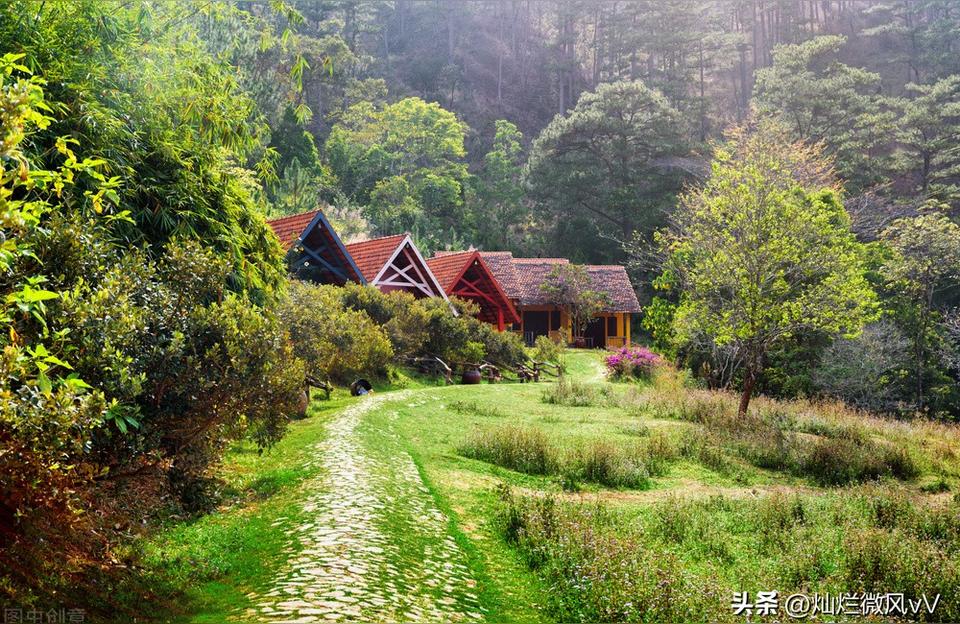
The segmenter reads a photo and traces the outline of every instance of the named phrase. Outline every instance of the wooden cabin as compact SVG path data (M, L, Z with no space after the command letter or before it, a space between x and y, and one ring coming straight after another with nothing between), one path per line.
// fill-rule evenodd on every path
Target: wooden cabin
M510 252L481 252L480 256L519 312L520 322L513 325L512 329L520 333L527 344L533 344L537 336L544 335L568 343L572 342L572 326L570 317L564 307L551 304L541 288L550 274L558 264L570 264L566 258L514 258ZM624 267L617 265L585 265L594 289L606 294L610 303L605 310L595 316L585 331L586 347L614 348L630 345L630 327L632 316L640 312L640 305Z
M343 285L350 281L363 284L367 282L351 255L325 216L321 209L267 221L287 253L286 259L291 275L297 278L322 284Z
M585 265L593 289L606 294L609 302L608 306L594 318L588 326L585 335L593 347L610 348L617 348L631 345L631 324L632 316L642 311L634 289L625 268L620 265Z
M399 234L346 244L346 249L356 262L360 272L368 284L375 286L383 292L388 292L400 290L412 293L416 298L437 297L450 301L409 234Z
M521 321L518 312L498 281L490 271L479 252L475 251L458 252L437 254L426 261L442 287L448 296L455 296L478 303L480 310L478 318L497 327L500 332Z

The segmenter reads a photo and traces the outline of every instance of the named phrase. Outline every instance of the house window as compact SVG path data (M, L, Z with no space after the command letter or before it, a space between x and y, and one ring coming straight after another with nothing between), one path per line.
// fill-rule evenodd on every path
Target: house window
M555 310L551 312L551 316L550 327L551 330L559 330L561 326L561 316L560 311Z
M618 336L617 327L617 317L611 316L607 318L607 336Z

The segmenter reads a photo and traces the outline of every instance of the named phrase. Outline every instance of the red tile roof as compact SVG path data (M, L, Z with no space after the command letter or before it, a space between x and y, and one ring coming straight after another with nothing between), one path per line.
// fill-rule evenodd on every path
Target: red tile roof
M523 306L547 304L547 299L540 288L556 265L569 264L569 260L564 258L514 258L511 252L497 251L481 251L479 253L490 271L498 281L508 297L517 301ZM640 312L641 308L625 268L619 265L585 265L594 289L606 293L611 301L605 312ZM443 258L464 254L469 252L438 252L434 257Z
M500 284L506 295L512 299L519 300L521 295L520 283L516 268L513 262L513 255L509 252L486 251L480 252L485 264Z
M285 251L290 249L314 218L320 210L320 209L267 221L267 223L273 230Z
M591 280L591 285L595 290L605 293L609 299L609 304L605 307L605 312L626 312L637 313L642 310L629 277L624 267L619 265L586 265L586 269Z
M550 265L565 264L570 264L569 260L565 258L544 258L539 257L535 258L513 258L513 262L517 265L523 265L528 264L533 265L546 264Z
M354 260L366 280L371 283L408 235L404 234L397 234L347 244L346 248Z
M428 265L442 288L449 294L457 279L464 270L466 263L472 259L476 253L475 251L461 251L435 254L435 256L427 260Z
M524 306L531 305L543 305L549 303L547 296L543 292L541 287L545 282L548 275L559 265L569 264L569 260L561 258L513 258L513 263L516 269L520 290L520 304Z
M520 318L510 299L481 252L472 249L468 251L452 252L439 252L427 261L429 267L445 292L449 295L457 295L474 299L480 306L479 318L496 325L501 318L507 323L519 322ZM461 275L471 283L458 285ZM486 297L473 294L478 290L486 295Z

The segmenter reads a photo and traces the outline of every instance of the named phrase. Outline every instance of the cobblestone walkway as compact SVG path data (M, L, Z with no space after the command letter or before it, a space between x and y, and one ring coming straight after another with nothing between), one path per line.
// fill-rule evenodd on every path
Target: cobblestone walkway
M464 554L448 530L448 519L437 507L411 458L388 432L365 430L361 416L389 401L409 400L409 393L370 396L345 410L331 422L326 439L315 450L322 474L309 485L310 494L303 504L307 522L288 531L291 541L300 546L266 592L250 594L254 606L245 613L247 620L270 622L458 622L483 620L483 615Z

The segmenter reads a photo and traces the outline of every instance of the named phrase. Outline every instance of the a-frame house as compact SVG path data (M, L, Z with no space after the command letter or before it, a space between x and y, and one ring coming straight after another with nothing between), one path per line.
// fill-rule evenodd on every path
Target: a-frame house
M417 298L430 297L438 297L448 301L446 294L412 240L410 234L400 234L347 244L346 249L354 259L366 282L385 292L400 290L410 292Z
M496 326L499 331L504 331L508 325L521 322L521 318L511 301L487 266L479 252L475 251L438 254L428 260L428 265L448 296L455 296L473 301L481 307L477 318Z
M322 211L317 210L268 221L287 253L287 262L290 273L297 278L318 283L341 285L351 281L364 285L368 283L354 260Z

